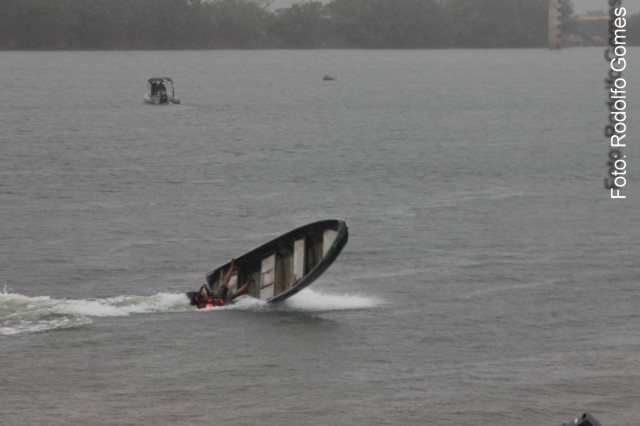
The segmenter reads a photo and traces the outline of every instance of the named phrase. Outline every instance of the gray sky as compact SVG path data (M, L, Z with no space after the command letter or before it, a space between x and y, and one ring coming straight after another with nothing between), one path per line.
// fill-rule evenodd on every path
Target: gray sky
M573 0L574 9L577 14L582 14L590 10L602 10L607 11L608 7L608 0ZM622 0L622 5L627 8L631 15L640 12L640 0Z
M574 9L577 14L583 14L590 10L602 10L607 11L608 7L608 0L573 0ZM622 0L623 5L628 9L631 14L635 14L640 12L640 0ZM291 7L290 6L298 1L295 0L273 0L272 9ZM327 4L329 0L320 0Z

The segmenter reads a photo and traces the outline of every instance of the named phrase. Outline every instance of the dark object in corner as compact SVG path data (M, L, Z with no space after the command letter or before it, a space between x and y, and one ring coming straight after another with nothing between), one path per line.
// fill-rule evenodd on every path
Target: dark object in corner
M585 412L579 417L570 422L563 423L563 426L603 426L594 416L587 412Z

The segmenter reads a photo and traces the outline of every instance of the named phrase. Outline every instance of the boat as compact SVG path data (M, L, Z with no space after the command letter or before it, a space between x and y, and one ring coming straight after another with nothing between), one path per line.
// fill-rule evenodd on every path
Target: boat
M269 302L277 302L285 300L311 284L328 269L338 256L348 240L348 229L344 220L330 219L311 223L288 232L234 259L237 271L230 280L229 288L231 292L247 282L252 282L246 294L251 297ZM220 288L223 276L231 266L231 261L209 272L206 276L206 285L211 293L217 293Z
M591 414L589 412L585 412L580 416L569 422L564 422L562 426L602 426L602 423Z
M175 93L173 79L166 77L154 77L147 80L147 91L144 96L144 103L153 104L180 104L180 100L176 97Z

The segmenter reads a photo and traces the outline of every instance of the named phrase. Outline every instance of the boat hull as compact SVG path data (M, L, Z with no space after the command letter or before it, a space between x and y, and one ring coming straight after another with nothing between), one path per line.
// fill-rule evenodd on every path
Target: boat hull
M284 301L312 283L328 269L338 256L348 240L348 229L344 221L335 219L316 222L297 228L234 259L238 271L229 285L231 291L251 278L254 282L249 286L248 294L253 297L271 302ZM207 273L207 284L214 292L219 289L223 276L230 266L229 262Z
M159 105L162 104L180 104L180 100L178 98L174 97L163 97L160 95L156 95L150 96L152 95L145 94L143 101L144 103L149 104Z

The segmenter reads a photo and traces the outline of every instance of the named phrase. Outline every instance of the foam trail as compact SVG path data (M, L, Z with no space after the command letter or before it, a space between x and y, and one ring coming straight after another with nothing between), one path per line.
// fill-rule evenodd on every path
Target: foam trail
M48 296L31 297L14 293L10 293L6 291L0 292L0 337L26 334L61 329L74 328L91 324L94 317L114 317L138 314L168 312L181 312L195 310L184 293L160 293L149 296L120 296L102 299L55 299ZM202 310L201 312L234 310L257 311L276 311L287 310L313 312L366 309L377 307L383 303L378 299L357 295L325 294L308 289L306 289L281 304L272 304L246 296L240 298L233 304L227 306Z
M20 294L10 293L6 291L0 292L0 336L7 336L83 326L92 323L91 317L104 317L127 316L133 314L161 312L177 312L193 309L189 304L187 297L183 294L160 293L150 296L119 296L111 298L101 299L74 300L68 299L54 299L48 296L29 297Z

